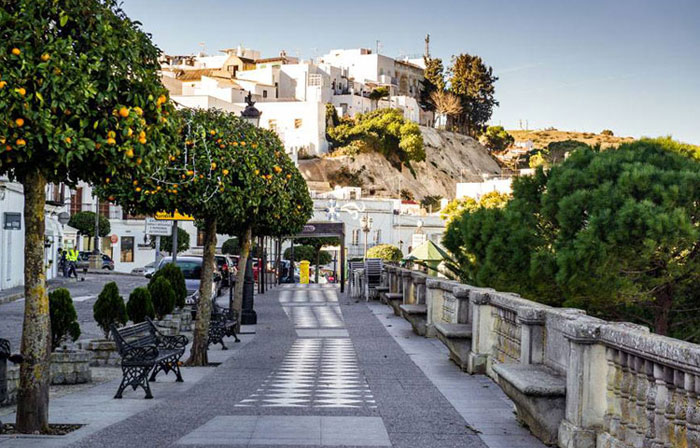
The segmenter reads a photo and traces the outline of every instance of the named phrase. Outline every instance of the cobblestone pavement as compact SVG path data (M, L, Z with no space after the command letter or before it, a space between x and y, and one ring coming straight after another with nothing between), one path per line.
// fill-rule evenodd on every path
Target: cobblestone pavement
M148 281L146 277L114 274L92 274L88 273L84 281L73 279L50 283L50 291L61 287L69 289L73 299L81 329L81 339L92 339L104 336L94 321L92 309L98 295L106 283L113 281L117 283L121 295L126 302L131 291L137 287L146 285ZM24 309L24 298L10 303L0 304L0 337L10 340L13 351L19 351Z
M81 411L81 394L55 400L51 405L57 409L76 408L59 416L52 412L52 420L70 423L102 421L101 425L92 423L67 440L33 440L32 446L64 446L70 441L74 447L267 446L382 446L405 447L473 447L538 446L523 437L504 446L498 439L481 437L458 409L473 397L462 396L456 401L452 389L457 383L436 381L435 373L422 364L427 361L450 373L455 381L468 376L449 363L442 351L430 358L425 354L435 346L405 345L403 333L396 333L379 308L341 296L334 285L287 285L255 298L259 322L255 337L248 336L216 369L209 369L206 375L192 371L199 381L182 383L157 382L156 400L142 400L140 392L128 392L122 402L103 398L116 386L108 382L89 391L92 397L99 395L105 409L104 417ZM514 421L508 403L481 381L474 389L460 389L459 393L473 393L479 407L489 406L487 400L495 400L495 412L511 425ZM18 439L4 441L0 437L0 447L28 446ZM499 425L495 416L488 424Z

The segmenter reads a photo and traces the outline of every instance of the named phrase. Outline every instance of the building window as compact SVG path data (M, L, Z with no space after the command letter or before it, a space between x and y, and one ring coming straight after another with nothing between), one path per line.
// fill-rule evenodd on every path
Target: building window
M14 213L6 212L4 215L4 229L9 230L21 230L21 213Z
M377 229L375 235L375 244L380 244L381 242L381 229Z
M121 247L120 260L121 262L130 263L134 261L134 237L121 237Z
M267 90L263 90L263 98L267 98L268 94Z
M204 236L205 234L203 230L198 230L197 235L197 246L204 246Z
M302 119L295 119L294 122L294 127L295 129L299 129L302 125Z
M82 211L82 191L83 191L82 187L78 187L75 191L71 196L71 202L70 211L71 215L75 214Z
M360 237L360 229L354 229L352 232L352 245L356 246L359 245Z

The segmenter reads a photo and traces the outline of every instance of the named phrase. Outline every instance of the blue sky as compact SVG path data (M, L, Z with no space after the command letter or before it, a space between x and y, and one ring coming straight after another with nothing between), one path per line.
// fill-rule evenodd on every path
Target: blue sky
M491 122L514 130L527 122L530 129L553 126L559 129L596 132L609 128L617 135L644 136L671 135L677 139L700 145L700 0L519 0L503 1L401 0L334 2L311 0L124 0L124 8L131 18L141 21L158 46L168 53L189 54L200 50L201 42L209 53L239 44L261 50L264 56L277 55L281 49L304 58L322 55L332 48L375 47L377 39L381 42L381 53L392 56L422 53L425 34L431 33L431 55L448 61L453 54L464 52L480 55L500 79L495 86L499 103Z

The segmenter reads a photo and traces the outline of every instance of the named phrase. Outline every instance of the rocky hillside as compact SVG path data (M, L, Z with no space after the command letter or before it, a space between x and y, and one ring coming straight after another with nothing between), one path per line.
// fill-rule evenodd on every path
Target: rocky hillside
M550 130L532 130L528 131L522 130L508 130L507 132L513 136L516 141L533 141L535 148L545 148L549 143L568 140L576 140L591 145L600 144L603 149L618 145L625 142L630 142L636 140L632 137L625 137L610 135L581 132Z
M401 190L408 190L417 201L427 196L438 196L451 199L455 197L455 183L461 181L480 181L483 174L499 174L501 170L499 166L484 147L472 138L459 134L421 127L427 156L425 162L412 164L416 174L415 178L405 166L401 172L393 167L382 155L374 153L365 153L354 156L328 156L321 158L298 161L300 170L307 181L315 183L327 182L332 185L362 186L363 195L386 196L396 197Z

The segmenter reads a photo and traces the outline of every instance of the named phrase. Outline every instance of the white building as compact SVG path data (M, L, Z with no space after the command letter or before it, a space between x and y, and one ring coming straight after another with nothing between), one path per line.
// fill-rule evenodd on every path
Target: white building
M407 60L398 60L364 49L334 50L314 62L298 60L282 51L279 56L261 59L259 52L239 47L222 51L226 54L218 56L163 56L163 80L175 101L185 107L207 108L214 107L237 114L245 108L244 98L250 92L257 108L262 111L261 126L277 131L287 150L293 157L302 150L311 155L318 155L329 151L326 139L326 104L333 104L341 116L350 117L379 108L401 108L407 120L426 125L432 124L432 114L424 112L418 104L423 73L423 67ZM391 94L387 99L377 102L369 99L369 94L377 87L386 87Z
M24 265L25 225L23 213L24 209L24 201L23 186L15 182L11 182L6 178L0 178L0 215L2 222L0 229L0 290L23 286L24 282ZM65 205L69 190L63 185L50 185L46 189L44 262L46 279L50 280L58 275L59 248L74 247L76 238L76 231L70 227L59 223L58 214L68 211Z
M467 197L477 200L477 201L484 195L491 192L496 192L504 194L512 194L512 177L502 178L486 179L482 182L472 182L456 183L456 198L459 199Z

